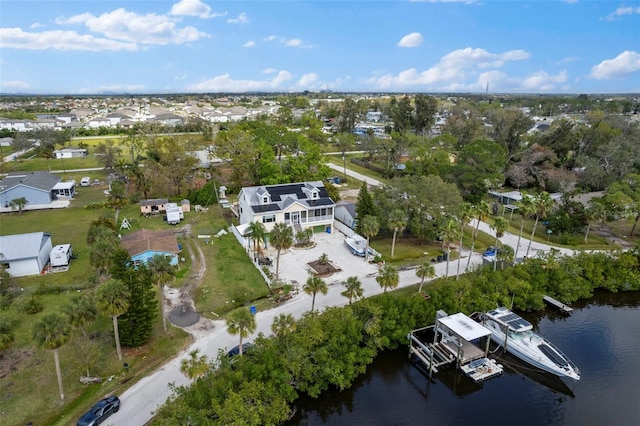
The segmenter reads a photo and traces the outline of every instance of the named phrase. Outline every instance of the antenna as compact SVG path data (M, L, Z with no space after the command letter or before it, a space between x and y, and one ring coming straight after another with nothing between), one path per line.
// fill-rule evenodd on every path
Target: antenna
M486 87L486 91L485 96L488 97L489 86L489 82L487 80Z

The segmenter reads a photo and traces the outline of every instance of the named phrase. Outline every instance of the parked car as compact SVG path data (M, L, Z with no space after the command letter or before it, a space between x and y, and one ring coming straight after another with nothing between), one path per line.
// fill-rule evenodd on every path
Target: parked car
M232 358L238 355L239 355L240 345L236 345L236 346L231 349L231 350L227 352L227 357ZM243 355L244 354L254 345L250 342L247 342L242 344L243 351Z
M77 421L77 426L93 426L103 422L112 414L118 411L120 407L120 401L118 397L114 395L112 395L99 401Z
M483 257L490 257L497 256L495 255L501 251L501 250L502 249L498 248L491 246L492 247L488 247L483 253Z
M85 187L89 186L91 185L91 181L90 177L82 177L81 181L80 182L80 186Z

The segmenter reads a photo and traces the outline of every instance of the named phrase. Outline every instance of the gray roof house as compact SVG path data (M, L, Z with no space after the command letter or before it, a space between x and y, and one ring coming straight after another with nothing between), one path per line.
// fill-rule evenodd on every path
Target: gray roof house
M43 272L49 260L49 255L52 249L52 245L51 234L43 232L36 232L32 233L0 236L0 265L8 271L12 276L17 277L39 274Z
M243 187L238 196L238 205L241 225L256 221L263 223L268 233L272 230L275 223L283 222L292 226L296 232L311 227L317 230L333 229L335 203L329 196L326 189L321 181L307 182L265 186Z
M51 208L53 202L57 200L59 195L63 195L67 198L73 198L75 191L75 182L61 182L61 177L45 172L18 172L9 174L0 181L0 208L8 208L12 200L23 197L27 199L28 205L26 206L33 208Z
M355 229L356 223L356 207L355 203L347 201L341 201L336 204L335 211L335 219L340 222L346 225L351 229Z

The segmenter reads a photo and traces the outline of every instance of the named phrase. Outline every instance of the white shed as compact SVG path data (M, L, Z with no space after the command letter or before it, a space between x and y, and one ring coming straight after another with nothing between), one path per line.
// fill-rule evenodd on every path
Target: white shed
M53 247L49 255L51 267L69 266L69 261L72 255L72 249L71 244L63 244L61 245L57 245Z
M31 275L41 274L49 260L49 254L52 248L51 238L51 234L43 232L0 236L0 266L4 268L14 277L19 277Z

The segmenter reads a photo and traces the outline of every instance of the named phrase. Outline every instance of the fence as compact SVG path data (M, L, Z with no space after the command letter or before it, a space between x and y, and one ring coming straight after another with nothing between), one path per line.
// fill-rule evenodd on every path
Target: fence
M355 231L345 224L337 220L334 220L334 228L344 234L345 236L350 237L354 235Z
M247 246L247 240L239 231L233 223L230 227L231 231L245 251L245 252L251 260L254 265L262 276L266 283L271 289L271 280L267 276L261 267L256 260L252 258L251 249L250 243Z

